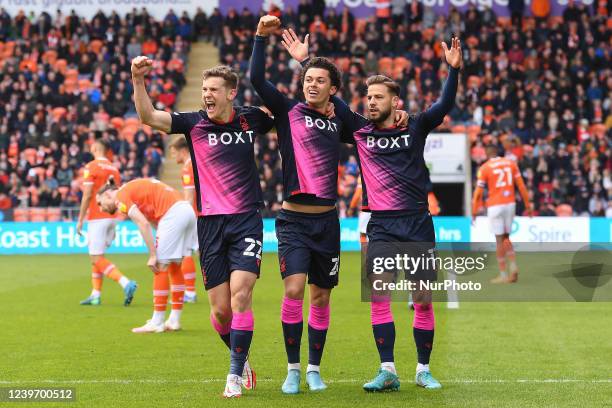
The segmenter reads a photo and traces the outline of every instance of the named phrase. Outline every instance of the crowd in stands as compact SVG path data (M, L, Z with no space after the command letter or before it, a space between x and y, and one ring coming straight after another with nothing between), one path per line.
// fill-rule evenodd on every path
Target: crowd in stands
M0 210L28 207L78 207L81 195L80 183L84 165L93 158L88 149L94 139L103 138L110 143L113 152L108 156L120 170L124 181L139 177L158 176L162 162L165 136L139 123L132 99L130 64L133 56L146 55L156 60L148 85L154 104L161 109L172 109L179 91L185 83L184 72L191 41L202 29L202 19L175 15L171 10L162 21L157 21L142 8L120 17L114 12L105 15L101 10L91 19L79 17L73 12L66 16L59 11L53 16L45 12L38 15L20 13L10 16L5 9L0 9Z
M447 73L447 66L442 61L441 41L449 41L453 33L462 39L464 62L455 107L438 130L466 133L471 138L473 173L485 159L484 147L491 143L499 145L504 155L515 157L518 162L535 205L536 215L572 214L577 215L612 216L612 158L610 152L612 117L611 21L605 2L594 2L592 6L576 5L570 1L562 16L526 18L511 0L513 19L499 19L490 8L479 10L471 5L464 13L452 8L447 16L437 14L420 2L392 1L389 12L364 20L356 19L346 7L341 13L322 7L320 1L302 0L297 9L272 9L270 13L279 16L284 27L293 27L302 38L309 32L311 54L333 58L343 72L343 86L340 94L357 112L365 112L366 77L377 72L392 76L401 86L402 108L411 113L420 112L436 100ZM262 104L248 82L247 72L257 18L246 8L240 11L230 10L225 17L217 12L213 38L219 47L221 61L244 73L239 92L239 104ZM272 35L267 48L266 76L290 97L301 98L298 63L291 60L281 44L279 35ZM262 184L269 210L277 210L281 189L280 165L274 134L260 142L258 154L262 170ZM339 186L341 215L352 214L349 203L358 179L354 153L347 148L344 152Z
M389 10L365 20L356 19L347 7L339 14L319 0L301 0L299 7L265 11L279 16L285 27L293 27L302 37L309 32L311 54L332 58L343 71L343 85L339 94L359 113L365 110L365 78L374 73L383 73L396 79L401 87L401 108L415 114L435 102L447 73L439 43L457 34L462 40L464 62L455 107L438 130L467 133L471 144L473 171L485 160L484 147L492 143L501 146L503 154L517 160L539 215L612 215L612 183L611 130L612 126L611 21L605 2L595 2L588 7L570 2L561 17L526 18L513 8L513 19L499 19L491 9L450 10L447 16L436 14L420 2L392 1ZM247 9L221 14L218 9L208 16L200 10L191 18L186 14L177 17L171 10L162 21L157 21L143 9L121 16L99 12L90 20L71 14L10 15L0 8L0 210L19 207L79 206L81 169L90 158L89 145L96 138L106 138L113 148L112 161L119 167L124 181L143 176L158 176L162 162L165 136L139 124L131 95L130 60L141 53L156 60L148 82L149 92L157 108L171 110L182 86L190 43L200 37L218 46L221 61L242 73L237 104L261 105L246 75L258 16ZM256 147L267 216L279 210L282 198L281 169L275 133L259 138ZM266 76L289 96L300 100L299 63L292 61L280 43L280 35L271 36L267 51ZM341 153L339 193L340 216L352 216L359 210L350 204L360 176L353 148L346 146Z

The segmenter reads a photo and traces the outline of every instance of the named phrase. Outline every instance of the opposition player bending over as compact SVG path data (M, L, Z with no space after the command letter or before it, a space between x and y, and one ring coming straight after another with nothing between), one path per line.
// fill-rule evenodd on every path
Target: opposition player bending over
M122 274L116 266L104 257L104 253L114 240L117 220L114 216L100 210L96 203L95 196L111 177L115 183L120 184L121 180L119 171L113 166L106 156L110 150L108 144L101 138L92 143L91 152L95 159L85 165L83 187L83 193L77 225L77 233L81 235L84 221L87 217L88 228L87 232L88 248L92 266L92 291L89 297L79 303L83 305L101 305L101 292L104 275L117 282L122 286L124 293L124 306L130 305L137 287L136 282L130 280Z
M281 308L281 318L288 362L288 374L281 388L283 393L294 394L299 392L301 377L300 350L303 327L303 300L306 282L309 284L310 304L308 324L309 362L306 372L306 381L311 391L321 391L327 388L320 377L320 366L330 320L330 297L332 289L337 285L340 265L340 229L336 208L339 153L343 124L337 117L329 118L326 113L330 98L340 87L341 75L337 67L330 61L324 58L315 58L302 68L301 77L305 102L287 99L272 83L265 80L265 56L266 38L280 26L280 20L273 16L264 16L259 20L250 66L251 82L266 106L273 113L282 159L284 198L281 210L276 219L276 231L279 248L278 252L281 276L284 284L284 296Z
M186 140L182 135L174 139L169 145L170 153L177 163L183 165L181 173L181 181L183 188L184 199L192 204L193 209L197 214L197 206L195 196L195 192L194 175L190 153L188 144ZM195 286L195 280L196 270L192 255L184 257L181 267L185 282L185 290L184 303L196 303L197 297ZM194 252L198 250L197 230L193 238L193 245L192 247Z
M136 57L132 63L132 71L136 108L142 122L164 132L185 134L193 162L198 218L198 232L201 268L212 311L211 323L230 350L230 368L224 393L224 397L241 397L243 384L247 389L254 388L256 378L247 361L254 328L252 305L252 293L260 271L263 235L263 223L260 211L263 201L254 154L255 135L267 133L273 126L272 119L259 108L233 106L239 78L229 67L220 66L203 71L202 94L203 111L170 113L154 109L144 87L144 77L151 69L152 61L145 57Z
M458 71L461 64L461 52L459 40L453 38L451 49L442 43L446 59L450 66L449 75L439 100L427 110L409 119L407 127L394 126L394 117L399 101L399 85L389 78L379 75L368 78L368 112L369 120L353 112L340 98L332 97L337 114L353 135L357 147L362 178L363 196L363 206L373 212L367 227L367 234L370 244L378 242L414 242L435 244L435 234L431 216L428 211L427 196L428 174L423 155L425 140L428 134L440 124L453 106L457 89ZM395 328L388 295L371 299L371 318L374 337L381 361L381 367L376 378L364 385L365 391L379 391L387 389L398 389L400 384L395 368L393 354L395 338ZM434 317L430 291L414 291L415 312L413 333L418 355L418 361L415 380L417 384L426 388L440 388L440 383L434 379L429 370L429 362L434 336ZM288 32L284 39L288 49L303 49L304 45L293 32Z
M136 179L125 184L120 188L111 183L104 186L97 194L97 202L101 209L111 214L118 212L126 215L138 226L149 252L148 266L154 273L153 297L154 301L154 311L152 317L144 326L132 329L133 333L158 333L166 331L181 330L180 318L183 306L184 284L181 263L184 256L191 253L192 238L196 227L195 215L189 203L183 200L177 191L155 179ZM170 289L172 300L172 309L168 320L164 321L168 295L168 289ZM151 224L157 229L155 239L152 233Z
M486 203L491 232L496 236L496 251L500 274L490 282L494 283L515 283L518 279L518 268L516 262L514 248L509 238L516 209L515 185L518 188L529 216L533 213L527 190L517 165L514 161L507 158L498 157L497 147L491 144L485 148L488 160L482 164L477 174L477 186L474 193L472 207L474 220L485 186L488 190L488 197ZM509 276L506 269L506 261L508 261L510 274Z

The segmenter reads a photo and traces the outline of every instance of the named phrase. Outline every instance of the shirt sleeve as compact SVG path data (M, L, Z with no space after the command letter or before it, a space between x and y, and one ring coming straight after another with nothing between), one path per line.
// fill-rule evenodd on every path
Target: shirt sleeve
M354 133L365 126L369 122L366 118L359 114L352 111L348 105L341 99L335 96L331 96L331 101L334 105L335 114L342 122L342 131L339 139L344 143L349 143L354 144Z
M173 112L171 116L172 120L170 134L180 134L189 135L191 129L203 118L199 112Z
M459 69L451 67L450 68L448 76L439 99L428 109L421 115L423 127L426 134L441 124L444 118L454 106L458 84L458 75Z
M486 186L486 168L483 166L481 166L478 171L477 174L477 186L483 188Z
M118 211L123 214L128 215L132 207L136 205L131 199L128 192L120 189L117 193L116 198Z
M263 110L253 106L253 110L252 112L256 119L257 125L257 132L261 134L268 133L274 126L274 120L265 112Z
M87 164L84 169L83 176L83 184L86 185L93 185L95 181L95 169L93 165L89 164Z
M265 104L275 116L286 113L288 109L287 106L287 98L277 89L275 85L265 79L265 53L266 37L256 36L250 62L250 80L255 90Z
M189 166L184 166L182 170L182 175L181 179L183 188L186 189L195 189L194 179L193 174L193 169Z

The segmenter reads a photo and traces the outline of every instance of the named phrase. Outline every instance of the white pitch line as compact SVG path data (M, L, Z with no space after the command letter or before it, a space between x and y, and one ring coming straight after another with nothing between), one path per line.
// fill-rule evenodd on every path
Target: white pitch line
M0 385L35 384L89 384L192 384L223 383L226 379L219 378L175 380L161 379L102 379L80 380L51 380L53 379L16 381L0 380ZM550 379L512 379L508 380L502 379L443 379L439 381L443 384L515 384L551 384L574 383L591 383L595 384L608 383L612 384L612 378L608 379L584 379L552 378ZM362 383L365 379L339 379L337 380L326 380L327 383ZM267 379L258 379L258 382L281 382L283 379Z

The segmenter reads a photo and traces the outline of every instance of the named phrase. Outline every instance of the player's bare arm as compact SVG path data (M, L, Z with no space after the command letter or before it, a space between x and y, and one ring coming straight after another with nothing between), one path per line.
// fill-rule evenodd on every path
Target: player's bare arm
M256 35L266 37L273 33L279 28L281 24L280 19L274 16L270 15L265 15L260 18L257 28Z
M195 198L195 189L193 188L185 188L184 191L184 196L185 200L191 203L193 203Z
M129 211L129 216L132 221L136 224L144 240L146 245L149 252L149 258L147 262L147 266L155 273L159 273L159 269L157 263L156 251L151 226L149 222L139 209L134 205Z
M151 59L145 56L139 56L133 59L131 66L132 79L134 88L134 100L136 109L141 122L153 128L167 133L170 132L172 122L171 113L155 109L146 90L145 81L145 76L152 70L153 62Z
M82 188L83 195L80 208L77 225L76 227L78 235L82 235L82 229L85 217L92 198L93 192L93 185L89 184L84 184Z

